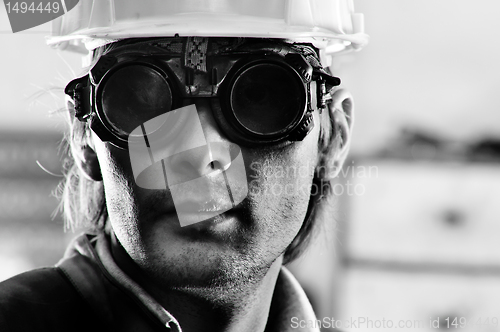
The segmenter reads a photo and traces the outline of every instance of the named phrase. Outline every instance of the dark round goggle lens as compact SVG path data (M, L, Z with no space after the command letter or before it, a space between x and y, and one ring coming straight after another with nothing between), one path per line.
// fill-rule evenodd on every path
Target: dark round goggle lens
M274 135L287 131L289 127L295 124L302 113L304 107L303 102L303 92L295 74L279 65L266 63L267 64L257 64L243 71L234 82L232 88L230 95L230 104L234 115L236 119L243 127L252 132L259 135Z
M128 135L136 128L145 122L171 110L172 100L172 94L168 83L160 73L152 68L142 65L130 65L119 69L112 74L105 82L101 97L102 103L102 110L107 122L122 135ZM162 126L162 123L155 124L154 127L149 126L148 133L155 131Z

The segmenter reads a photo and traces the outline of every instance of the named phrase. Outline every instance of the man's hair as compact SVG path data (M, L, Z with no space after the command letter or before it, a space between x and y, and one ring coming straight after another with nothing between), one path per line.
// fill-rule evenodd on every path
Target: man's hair
M63 172L65 176L58 187L57 193L60 200L59 210L62 211L66 229L74 230L78 228L85 228L95 233L105 232L108 217L103 182L89 179L77 165L79 155L83 146L87 145L90 139L90 129L89 124L75 119L68 113L69 132L63 138ZM320 113L320 131L318 143L319 159L314 175L310 199L305 219L297 235L284 252L284 264L291 262L304 252L318 227L321 219L330 215L328 207L332 204L332 193L329 175L332 165L331 160L334 156L330 155L329 151L338 151L342 143L341 132L334 127L331 112L326 109ZM95 49L91 66L104 54L115 47L111 44ZM319 64L318 50L308 44L308 49L314 50L314 61Z

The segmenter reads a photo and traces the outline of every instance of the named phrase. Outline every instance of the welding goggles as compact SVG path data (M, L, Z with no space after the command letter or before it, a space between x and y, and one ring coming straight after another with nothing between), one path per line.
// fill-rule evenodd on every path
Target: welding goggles
M223 132L236 143L250 146L276 143L285 140L300 141L315 127L312 114L315 106L320 110L326 107L330 97L329 91L340 83L340 79L330 75L319 66L314 66L297 48L286 46L262 46L245 49L230 49L226 47L219 47L215 50L201 41L183 42L176 46L174 40L167 42L149 42L120 47L102 55L87 75L71 81L65 88L65 93L70 97L72 112L81 121L88 121L91 128L101 140L123 149L128 148L132 132L144 123L165 113L193 103L195 98L210 98L213 115Z

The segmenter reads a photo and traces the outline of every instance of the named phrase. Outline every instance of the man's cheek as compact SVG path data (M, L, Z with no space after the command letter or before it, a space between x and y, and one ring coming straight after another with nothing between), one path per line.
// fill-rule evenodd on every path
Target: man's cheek
M268 200L269 201L278 201L287 198L302 199L306 198L310 195L311 185L311 181L309 177L290 177L280 172L270 175L259 174L262 176L253 175L255 176L249 178L248 187L249 197L255 200L262 201Z

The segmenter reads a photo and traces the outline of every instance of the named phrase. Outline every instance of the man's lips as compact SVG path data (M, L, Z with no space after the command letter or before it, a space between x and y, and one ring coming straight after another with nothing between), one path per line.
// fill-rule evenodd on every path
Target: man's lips
M183 198L174 199L169 191L159 190L152 199L152 212L155 211L158 213L167 215L179 213L214 213L219 212L221 213L238 207L229 199L228 195L219 195L213 192L208 201L206 197L201 197L194 192L188 193L187 191Z
M179 202L175 202L175 209L177 213L200 213L207 212L214 213L218 212L222 213L230 209L234 208L233 202L228 202L227 199L217 199L213 198L209 201L197 200L187 200Z
M184 224L180 223L180 227L176 227L172 230L181 236L187 236L194 240L200 240L205 237L213 239L218 238L222 233L226 234L232 230L234 230L238 227L237 216L241 206L232 207L232 205L225 208L214 205L200 204L199 202L185 201L180 207L176 206L176 209L170 210L168 220L174 220L188 222ZM201 234L204 234L201 238Z

